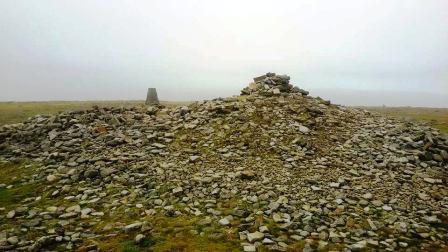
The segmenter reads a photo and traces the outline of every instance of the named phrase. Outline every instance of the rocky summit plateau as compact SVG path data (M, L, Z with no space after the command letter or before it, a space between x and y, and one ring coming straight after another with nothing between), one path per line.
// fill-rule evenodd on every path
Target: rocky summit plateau
M0 132L0 251L278 251L448 251L448 136L423 124L386 117L360 109L335 105L323 99L310 97L308 92L290 84L290 76L268 73L254 79L238 96L202 101L179 107L139 106L128 108L100 108L33 117L22 123L2 126Z

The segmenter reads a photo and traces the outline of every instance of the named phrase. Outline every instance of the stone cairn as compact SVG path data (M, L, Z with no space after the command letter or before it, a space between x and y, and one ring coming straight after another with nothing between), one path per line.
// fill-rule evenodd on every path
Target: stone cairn
M255 79L239 96L194 102L184 106L95 107L91 109L62 112L54 115L36 115L21 123L0 126L0 251L109 251L119 244L129 244L142 251L165 247L177 251L199 251L191 244L177 243L169 238L175 233L178 238L200 239L202 244L235 251L343 251L448 251L448 135L417 122L407 122L356 108L334 105L292 85L288 76L269 73ZM158 102L155 89L149 89L148 102Z

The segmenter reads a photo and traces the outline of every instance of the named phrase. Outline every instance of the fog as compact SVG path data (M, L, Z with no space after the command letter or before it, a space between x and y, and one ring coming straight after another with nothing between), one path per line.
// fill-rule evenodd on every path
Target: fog
M160 100L193 100L236 95L255 76L268 72L289 74L293 84L310 91L313 96L319 95L336 103L350 105L418 106L448 107L448 0L395 0L293 1L210 1L151 1L83 0L79 1L59 0L31 1L1 0L0 8L0 101L53 100L115 100L144 99L148 86L157 88Z

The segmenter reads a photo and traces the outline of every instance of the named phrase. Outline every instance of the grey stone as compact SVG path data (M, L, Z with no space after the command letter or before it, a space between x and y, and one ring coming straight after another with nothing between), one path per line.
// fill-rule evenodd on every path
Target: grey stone
M382 209L383 207L383 210L388 211L392 211L393 210L392 207L391 207L387 205L383 205Z
M195 162L199 160L200 158L200 156L193 155L195 156L190 156L189 158L190 162Z
M65 211L69 213L72 212L80 213L81 212L81 208L80 205L74 205L72 206L71 206L67 208L66 209Z
M87 178L93 178L97 177L100 173L98 169L94 168L90 168L88 169L84 172L84 176Z
M134 239L135 243L139 244L143 242L145 240L146 236L142 234L137 234Z
M269 231L268 227L266 226L260 226L259 229L260 232L264 233L268 233Z
M303 236L296 235L292 235L289 237L293 240L298 241L303 240Z
M440 155L441 155L444 160L447 161L448 161L448 152L446 150L442 150Z
M380 200L375 200L371 202L374 206L379 207L383 205L383 202Z
M425 177L423 180L428 183L433 184L437 183L436 182L436 180L432 178Z
M255 231L257 232L247 234L247 237L248 241L252 243L253 242L258 241L263 239L265 235L263 235L265 234L258 231Z
M253 171L249 170L244 170L246 171L242 171L241 174L241 178L244 179L251 179L255 178L255 173Z
M272 240L268 238L264 238L262 241L262 244L269 245L269 244L273 244L276 243Z
M320 187L316 186L311 186L311 189L314 191L321 191L322 189Z
M223 218L219 220L219 224L223 226L227 226L231 224L230 223L228 219L227 218Z
M357 242L349 246L350 248L351 249L355 251L360 251L366 248L367 246L367 242L366 240L362 240L362 241Z
M243 251L246 252L256 252L256 247L253 245L244 245L243 247Z
M365 200L366 199L369 200L373 198L373 195L371 193L367 193L362 196Z
M422 218L424 219L423 220L428 223L439 223L441 222L440 219L439 220L437 216L426 216Z
M256 77L253 78L254 82L258 82L263 80L267 78L268 76L264 74L265 75L263 75Z
M16 213L14 210L12 210L8 212L6 216L6 218L11 219L15 217Z
M172 192L174 195L179 195L183 192L183 188L181 187L177 187L173 189Z
M330 187L335 188L339 188L340 184L341 183L332 182L331 184L330 182Z
M19 240L17 236L12 236L7 238L7 242L12 245L17 245L19 242Z
M269 209L273 211L277 210L278 209L280 205L279 203L274 201L275 202L271 202L268 206Z
M51 174L46 177L46 178L48 182L54 182L58 180L58 177L52 174Z
M306 134L310 132L310 129L308 127L301 125L299 125L299 131L302 133Z
M142 223L140 222L135 222L137 223L133 223L126 226L124 228L125 233L129 233L129 232L137 230L141 228L142 227Z
M275 222L280 223L280 222L284 222L284 220L281 216L280 214L276 213L274 213L272 217Z

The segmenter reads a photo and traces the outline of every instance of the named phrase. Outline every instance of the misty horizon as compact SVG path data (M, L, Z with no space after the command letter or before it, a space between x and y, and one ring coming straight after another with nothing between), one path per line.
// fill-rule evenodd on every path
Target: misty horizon
M334 104L337 104L347 106L378 106L401 107L419 107L442 108L448 107L447 97L443 94L419 93L415 93L409 92L405 93L396 91L377 91L355 90L342 90L318 89L316 90L310 90L310 96L315 97L319 96L324 99L329 100ZM50 99L34 99L12 100L4 100L0 102L40 102L63 101L140 101L144 102L146 95L146 90L141 90L139 97L131 97L127 98L117 97L110 98L94 97L90 98L86 97L79 99L60 99L56 98ZM178 102L186 102L208 100L219 98L229 97L239 95L239 91L232 94L218 95L212 92L209 95L203 94L198 95L191 99L171 98L166 97L164 93L158 90L158 96L161 101ZM398 96L402 99L397 99Z
M0 29L2 36L0 43L0 101L104 100L143 100L149 87L157 88L160 100L181 101L201 100L236 95L256 76L269 72L291 75L291 83L309 91L312 96L319 96L337 104L357 106L395 106L448 107L448 13L448 2L439 0L421 1L414 0L329 2L325 1L246 1L242 3L238 1L135 1L128 3L117 1L91 1L73 2L64 0L39 2L6 0L1 2Z

